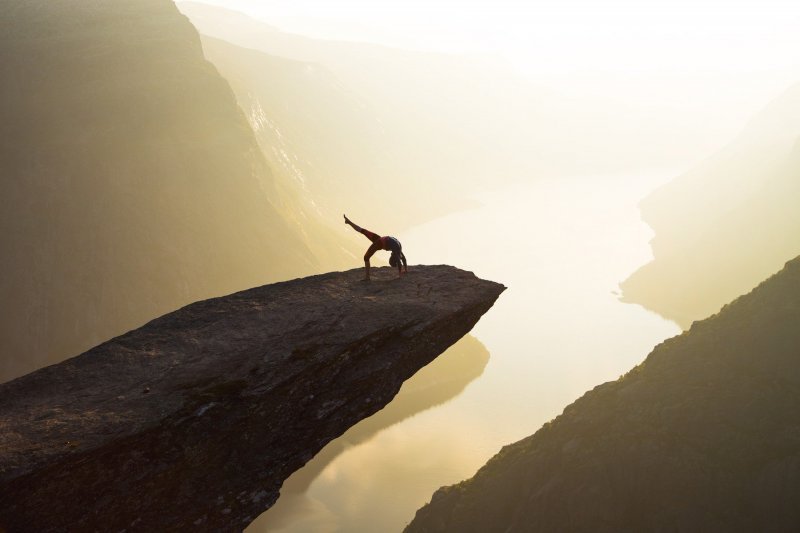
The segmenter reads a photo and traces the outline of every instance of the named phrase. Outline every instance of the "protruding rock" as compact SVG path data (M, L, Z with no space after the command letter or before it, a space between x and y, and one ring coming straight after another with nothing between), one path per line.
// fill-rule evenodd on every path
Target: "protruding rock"
M0 386L0 527L9 530L239 530L276 501L281 482L330 441L355 423L382 408L396 394L402 382L468 332L505 288L448 266L415 267L400 280L392 269L375 269L372 282L362 282L363 270L327 274L258 288L190 305L60 364L48 367Z

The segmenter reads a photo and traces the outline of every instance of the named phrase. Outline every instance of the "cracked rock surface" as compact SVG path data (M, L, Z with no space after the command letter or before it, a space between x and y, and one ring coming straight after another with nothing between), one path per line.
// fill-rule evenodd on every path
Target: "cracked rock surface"
M327 274L264 286L191 304L73 358L0 385L0 527L9 531L102 530L240 530L277 500L282 481L328 443L358 421L378 411L393 398L403 382L469 331L505 288L450 266L417 266L399 280L393 268L373 269L373 281L362 282L363 269Z

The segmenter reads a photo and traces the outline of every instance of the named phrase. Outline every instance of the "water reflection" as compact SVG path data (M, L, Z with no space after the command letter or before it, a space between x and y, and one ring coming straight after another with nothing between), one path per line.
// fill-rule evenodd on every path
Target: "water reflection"
M543 179L481 194L482 207L445 216L398 235L411 263L452 264L505 284L509 288L472 331L493 356L483 373L453 400L403 419L363 440L346 440L326 465L294 503L278 502L293 512L266 517L258 522L261 532L269 522L271 531L299 533L336 531L366 533L400 531L438 487L467 479L503 446L531 434L587 390L621 375L643 359L656 343L679 332L678 326L640 307L618 301L618 283L651 257L648 241L653 234L640 219L637 202L670 176L666 174L625 176L598 176L570 179Z
M353 446L366 443L381 431L423 411L442 404L459 395L467 385L482 374L489 360L489 353L481 342L468 334L406 382L392 402L379 412L354 426L340 437L331 442L307 464L288 478L282 487L279 502L251 524L247 531L252 532L276 531L288 527L298 531L306 530L321 531L333 528L334 519L326 526L327 513L323 505L307 497L305 493L313 481L341 454Z

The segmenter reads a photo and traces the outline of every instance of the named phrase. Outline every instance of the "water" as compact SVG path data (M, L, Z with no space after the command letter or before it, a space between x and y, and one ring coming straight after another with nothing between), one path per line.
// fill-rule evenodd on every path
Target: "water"
M451 264L507 285L508 289L472 332L475 338L467 338L407 383L387 409L354 427L288 480L277 504L249 527L249 532L400 532L437 488L469 477L502 447L531 434L593 386L616 378L643 360L656 343L679 332L679 327L638 306L618 302L615 292L620 281L651 257L648 242L653 233L640 221L637 202L669 176L657 174L546 180L481 195L482 207L437 219L398 236L411 263Z

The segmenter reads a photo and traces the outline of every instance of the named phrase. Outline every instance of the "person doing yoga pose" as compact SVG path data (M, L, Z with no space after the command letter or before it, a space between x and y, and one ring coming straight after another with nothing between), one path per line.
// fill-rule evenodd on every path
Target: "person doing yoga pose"
M405 256L402 251L402 245L395 237L387 236L382 237L353 223L344 215L345 223L349 225L355 230L367 237L372 243L364 256L366 275L365 280L370 280L370 258L378 250L384 250L391 251L389 262L392 267L397 267L399 276L403 275L403 269L407 274L407 261ZM401 262L403 268L401 270Z

